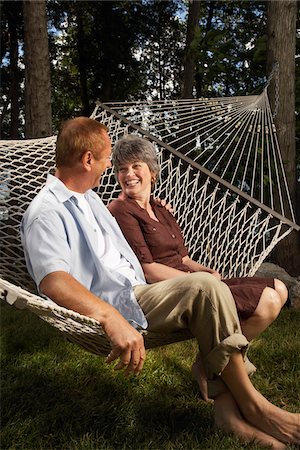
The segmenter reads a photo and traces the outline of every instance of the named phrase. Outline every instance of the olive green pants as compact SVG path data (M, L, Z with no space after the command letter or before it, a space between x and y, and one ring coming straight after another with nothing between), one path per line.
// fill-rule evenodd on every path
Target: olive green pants
M160 333L171 333L187 328L197 340L208 381L208 389L210 398L214 398L226 389L220 375L228 363L232 352L242 351L248 374L254 373L255 368L246 357L246 351L248 347L248 341L242 333L233 297L227 285L206 272L198 272L148 285L139 285L134 288L135 295L148 321L148 330Z

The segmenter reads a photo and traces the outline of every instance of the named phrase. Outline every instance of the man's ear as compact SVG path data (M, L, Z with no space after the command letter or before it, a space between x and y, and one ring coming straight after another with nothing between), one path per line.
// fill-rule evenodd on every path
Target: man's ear
M91 151L86 151L82 156L81 161L83 166L85 170L90 171L91 169L92 164L93 156Z

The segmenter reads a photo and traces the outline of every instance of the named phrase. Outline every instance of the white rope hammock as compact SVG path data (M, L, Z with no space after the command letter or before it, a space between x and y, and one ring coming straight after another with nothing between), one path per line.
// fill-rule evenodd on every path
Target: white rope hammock
M154 194L170 201L174 208L176 217L183 231L191 256L203 264L216 269L225 277L253 275L277 243L294 229L300 229L295 220L267 94L266 89L261 95L229 98L196 99L129 103L98 104L91 116L107 126L113 143L127 133L136 133L149 139L156 145L161 171ZM107 343L100 326L89 319L75 315L69 320L69 312L36 296L27 291L14 287L11 283L34 292L35 288L26 270L19 233L19 225L23 212L44 183L48 172L54 168L55 136L43 139L12 141L0 141L1 168L0 173L0 276L4 279L0 284L0 291L6 299L11 291L12 298L23 298L18 304L26 305L34 312L69 335L71 340L82 341L81 345L86 348L90 345L92 352L107 353ZM108 169L102 178L99 193L106 205L119 194L120 189L115 180L112 169ZM88 335L98 336L101 342L85 344ZM85 319L89 322L88 331L80 331ZM163 345L163 339L155 340L156 345Z

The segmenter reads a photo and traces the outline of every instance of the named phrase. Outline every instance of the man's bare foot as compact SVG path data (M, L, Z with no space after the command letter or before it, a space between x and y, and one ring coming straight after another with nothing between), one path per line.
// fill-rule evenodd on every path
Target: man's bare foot
M198 353L195 361L192 366L192 373L197 382L198 383L201 396L204 401L210 401L208 397L208 392L207 379L203 365L200 356L200 354Z
M241 414L239 409L231 393L229 391L222 394L215 398L214 407L215 422L218 427L227 433L231 433L233 434L245 442L249 442L253 441L263 447L270 447L275 450L282 450L286 448L284 443L258 429L247 422Z
M251 382L246 371L244 362L241 353L237 352L231 354L231 358L222 373L223 380L227 385L242 415L248 423L270 436L272 436L279 441L289 444L300 444L300 414L294 414L279 408L270 402L258 391L255 388Z
M247 405L240 405L243 414L251 424L268 434L283 442L291 444L300 444L300 414L291 413L274 405L266 399L263 395L256 391L256 396L255 403L248 408Z

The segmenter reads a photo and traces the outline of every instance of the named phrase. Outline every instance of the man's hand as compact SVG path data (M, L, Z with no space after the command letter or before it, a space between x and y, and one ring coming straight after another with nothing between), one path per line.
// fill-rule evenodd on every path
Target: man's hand
M107 323L102 325L105 332L112 345L112 349L106 359L107 364L119 358L119 361L115 367L115 370L120 370L126 367L125 375L133 374L138 375L143 367L146 355L143 336L134 328L120 315L116 315L115 317L111 317Z

